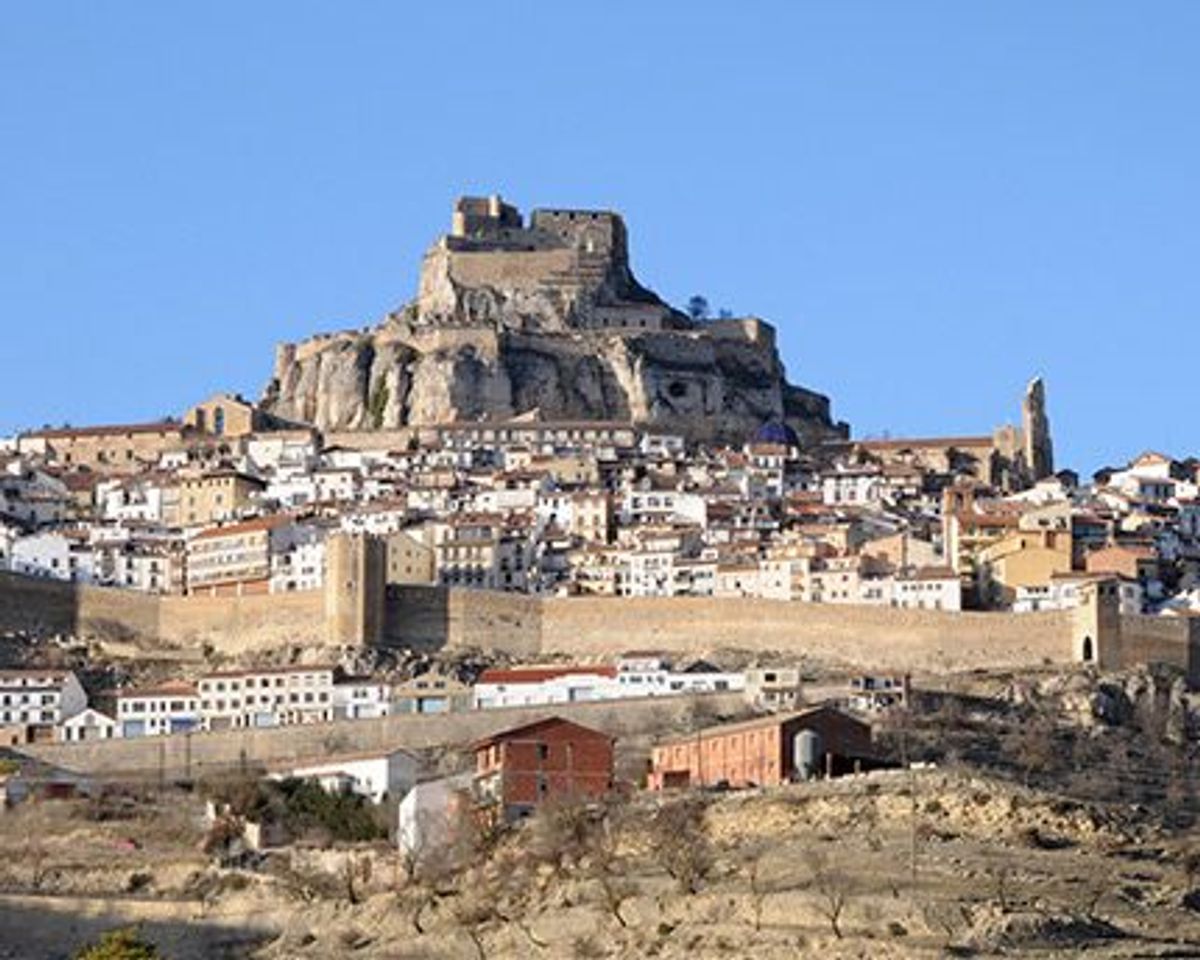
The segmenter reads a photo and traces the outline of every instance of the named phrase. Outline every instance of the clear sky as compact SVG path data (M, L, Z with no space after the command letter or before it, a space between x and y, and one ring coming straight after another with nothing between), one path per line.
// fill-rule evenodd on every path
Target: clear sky
M983 432L1015 416L1026 379L1043 374L1060 462L1088 471L1148 449L1200 455L1195 385L1200 348L1200 2L948 2L604 3L193 3L6 3L0 23L0 435L31 426L157 419L222 388L257 396L269 377L275 342L373 322L414 294L421 252L446 227L455 195L498 191L526 210L535 205L615 208L626 216L638 278L677 304L700 292L717 308L756 313L775 323L792 380L826 392L857 435Z

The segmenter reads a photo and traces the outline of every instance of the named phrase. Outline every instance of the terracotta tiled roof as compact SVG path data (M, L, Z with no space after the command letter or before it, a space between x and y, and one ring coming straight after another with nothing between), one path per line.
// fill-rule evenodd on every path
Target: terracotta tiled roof
M174 696L197 697L197 689L195 685L184 681L167 681L160 684L137 688L130 688L117 691L116 696L120 699L129 699L147 697L161 697Z
M568 676L602 676L611 678L617 675L616 668L611 666L600 666L592 667L574 666L572 667L537 667L504 669L498 668L485 670L479 677L477 682L503 684L537 683Z
M192 541L212 539L228 536L270 530L284 525L292 520L291 516L277 515L272 515L217 527L208 528L195 535Z
M25 436L41 438L60 438L121 435L143 433L164 433L169 432L182 433L186 428L181 423L142 423L140 424L122 424L72 428L55 428L32 431Z

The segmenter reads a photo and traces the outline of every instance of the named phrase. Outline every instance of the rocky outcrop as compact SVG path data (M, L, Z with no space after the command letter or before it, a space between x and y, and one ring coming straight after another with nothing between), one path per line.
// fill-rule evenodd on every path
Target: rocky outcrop
M370 430L484 419L597 420L623 421L680 432L695 440L741 441L767 421L784 421L806 441L846 435L846 426L832 422L827 397L788 384L770 326L754 318L693 322L638 285L627 265L623 224L614 213L537 211L526 229L514 209L505 205L504 226L492 228L485 216L472 215L469 237L453 233L437 242L424 259L418 298L371 330L326 335L278 347L274 376L263 397L265 410L285 420L310 423L324 430Z

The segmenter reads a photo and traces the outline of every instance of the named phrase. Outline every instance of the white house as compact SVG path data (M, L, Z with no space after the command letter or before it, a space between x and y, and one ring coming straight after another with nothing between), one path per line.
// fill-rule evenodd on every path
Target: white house
M120 737L120 728L114 719L93 708L89 707L63 721L57 726L57 738L60 742L73 743L112 739Z
M892 606L905 609L927 609L953 611L961 611L962 593L960 577L949 567L930 567L897 574L892 580Z
M827 505L864 505L878 503L881 499L884 485L879 466L872 464L864 465L837 465L833 470L822 473L821 478L822 501Z
M0 516L7 516L33 527L62 522L66 519L72 499L71 493L61 479L40 470L29 468L20 460L13 460L0 475Z
M87 695L73 671L47 669L0 669L0 725L23 725L52 728L87 708Z
M1124 615L1139 614L1145 610L1145 593L1141 584L1135 580L1110 574L1091 574L1069 573L1052 575L1048 583L1017 587L1012 608L1014 613L1075 609L1080 605L1082 588L1085 584L1099 580L1117 579L1120 601L1120 613Z
M391 700L391 690L388 684L360 678L352 678L337 682L333 686L333 710L335 719L371 719L388 716L390 712Z
M419 765L417 758L403 750L394 750L386 753L358 753L326 758L318 762L293 764L270 774L272 779L300 778L314 780L329 792L351 792L365 797L375 803L380 803L390 798L402 797L410 791L416 782Z
M473 708L479 709L575 702L609 699L621 695L616 683L617 669L609 666L590 667L533 667L485 670L480 676L473 689Z
M199 690L192 684L181 682L167 682L160 685L119 691L116 697L116 721L120 729L119 737L129 738L191 732L200 728Z
M11 571L29 576L83 583L90 583L95 581L95 567L94 554L90 546L79 537L57 530L46 530L17 539L11 545L9 563Z
M280 541L278 549L271 551L269 589L270 593L280 593L320 589L324 582L326 550L326 529L312 524L296 524L291 537Z

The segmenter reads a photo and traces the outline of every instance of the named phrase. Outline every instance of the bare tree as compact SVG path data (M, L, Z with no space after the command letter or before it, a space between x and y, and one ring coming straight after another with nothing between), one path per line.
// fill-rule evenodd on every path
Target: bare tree
M945 938L943 947L949 947L969 924L970 916L966 906L952 899L944 900L925 901L921 906L921 915L927 925L941 930Z
M843 935L840 924L842 915L853 893L853 880L849 874L830 865L828 858L823 851L813 849L808 852L807 859L812 874L811 881L812 886L820 898L822 912L830 924L831 930L837 939L841 939Z
M705 805L699 797L687 797L660 806L648 823L651 848L659 864L677 883L682 892L692 894L697 892L700 884L712 869L713 855L705 824Z

